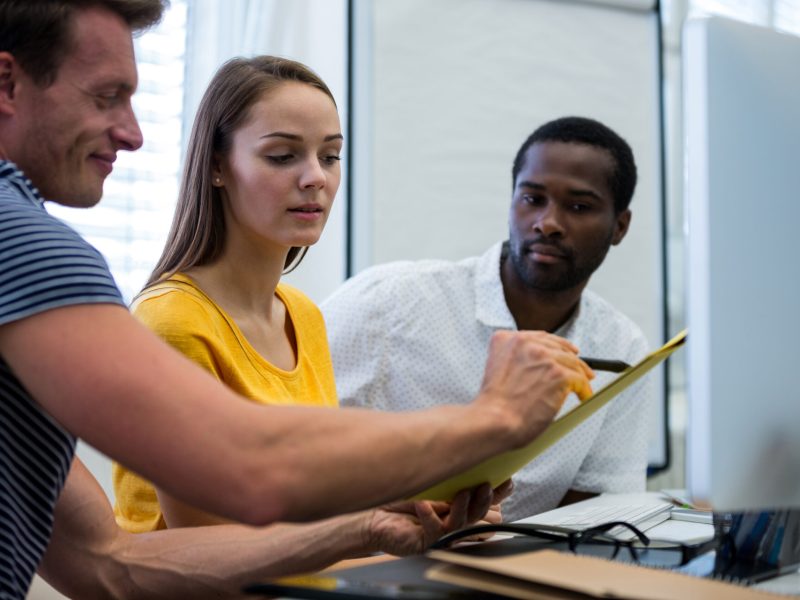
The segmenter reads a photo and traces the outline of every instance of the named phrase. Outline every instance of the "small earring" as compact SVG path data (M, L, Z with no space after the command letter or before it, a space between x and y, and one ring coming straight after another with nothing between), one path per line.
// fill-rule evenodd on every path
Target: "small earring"
M221 178L217 176L218 177L214 177L214 184L219 185L221 184Z

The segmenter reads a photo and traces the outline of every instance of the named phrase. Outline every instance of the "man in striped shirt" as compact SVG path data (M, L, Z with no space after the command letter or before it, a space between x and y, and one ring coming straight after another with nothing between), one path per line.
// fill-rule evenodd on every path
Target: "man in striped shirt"
M161 18L163 0L0 0L0 599L24 597L54 529L58 534L47 552L66 557L83 551L96 565L82 564L82 596L112 576L124 580L121 588L105 594L120 597L124 592L170 597L164 580L198 577L207 569L211 581L235 574L237 565L211 559L215 551L221 558L235 542L227 539L204 554L193 534L158 538L169 551L151 550L148 559L107 546L86 548L102 525L91 520L91 477L72 457L77 436L184 500L225 517L253 524L314 519L372 506L407 496L501 452L525 445L546 427L571 390L588 397L590 373L571 344L544 333L499 333L493 341L482 389L472 404L397 415L363 411L261 406L240 400L227 388L153 336L130 316L102 257L74 231L44 211L44 199L76 207L90 208L100 200L103 185L119 150L135 151L143 142L130 102L137 80L131 35ZM68 561L47 561L46 571L54 580L69 581ZM478 508L487 509L492 493L485 491L470 498ZM58 499L71 468L69 493ZM185 559L194 549L205 562ZM175 548L185 548L180 561Z

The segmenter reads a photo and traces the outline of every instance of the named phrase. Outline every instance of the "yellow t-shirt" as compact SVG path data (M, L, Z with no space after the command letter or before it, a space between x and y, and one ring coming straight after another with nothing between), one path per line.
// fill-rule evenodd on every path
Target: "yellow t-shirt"
M285 306L294 328L297 348L297 363L293 371L285 371L268 362L252 348L234 321L187 276L176 274L141 293L130 307L135 316L171 345L204 368L239 394L255 402L272 405L295 404L334 407L338 406L331 358L323 318L318 308L301 291L284 284L279 284L276 293ZM137 533L166 528L154 487L151 483L116 463L111 467L116 502L114 507L117 523L127 531Z

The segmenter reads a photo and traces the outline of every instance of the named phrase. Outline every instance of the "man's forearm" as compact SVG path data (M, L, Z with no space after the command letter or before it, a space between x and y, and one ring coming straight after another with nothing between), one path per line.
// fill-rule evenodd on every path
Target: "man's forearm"
M215 598L236 596L243 585L273 577L318 570L342 559L358 555L368 548L367 528L369 516L365 513L344 516L304 525L280 524L264 528L229 525L168 530L136 535L119 530L105 495L83 465L76 459L56 509L55 527L48 550L40 566L40 575L67 596L86 599L99 598L129 599L144 598Z
M284 428L287 440L276 440L275 447L290 443L290 438L303 441L306 452L293 453L274 468L283 485L281 492L285 509L282 520L299 520L325 517L331 514L361 509L408 497L509 447L507 439L508 431L488 415L480 416L478 408L447 406L419 413L389 414L363 410L339 410L331 420L294 419L293 431ZM316 500L325 497L327 502L321 504Z
M59 308L0 328L0 352L36 400L66 428L178 498L209 511L240 522L263 524L275 521L315 519L368 507L412 494L504 450L517 447L544 430L571 389L585 395L588 384L575 355L559 338L525 332L494 337L480 400L467 406L447 406L423 412L398 414L299 407L265 407L246 402L141 326L122 307L102 305Z
M303 492L301 474L307 475L316 465L326 476L310 482L313 489L324 495L327 489L328 510L340 510L366 500L384 502L397 494L411 494L503 451L517 448L531 441L547 427L569 393L574 392L584 399L591 395L591 370L577 358L577 349L564 339L541 332L497 332L490 342L489 357L479 395L471 404L464 406L443 406L422 412L386 414L354 409L337 411L344 418L339 431L331 430L329 435L315 435L299 436L323 452L316 461L313 453L292 453L298 467L282 472L283 477L293 484L282 489L290 497L285 518L298 518L315 509L308 501L314 498ZM343 468L347 469L347 486L337 486ZM337 434L343 434L336 445L328 442ZM307 419L309 428L318 428L320 423ZM370 428L364 419L374 419L373 424L381 426ZM376 488L385 495L376 499ZM288 428L282 428L283 435L290 436Z
M169 537L164 540L164 532L126 536L109 569L114 575L110 585L113 598L216 598L236 595L244 585L276 577L315 571L341 560L360 554L362 516L337 517L324 521L301 525L281 524L260 528L232 525L225 525L169 530Z

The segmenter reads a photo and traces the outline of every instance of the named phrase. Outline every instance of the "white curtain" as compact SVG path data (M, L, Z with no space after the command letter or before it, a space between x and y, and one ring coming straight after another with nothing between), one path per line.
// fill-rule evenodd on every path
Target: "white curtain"
M304 0L228 0L224 2L217 0L189 0L189 34L187 58L186 117L190 123L208 81L216 70L225 60L237 56L251 56L261 54L275 54L283 56L309 55L308 41L309 35L302 23L308 22L311 2Z

